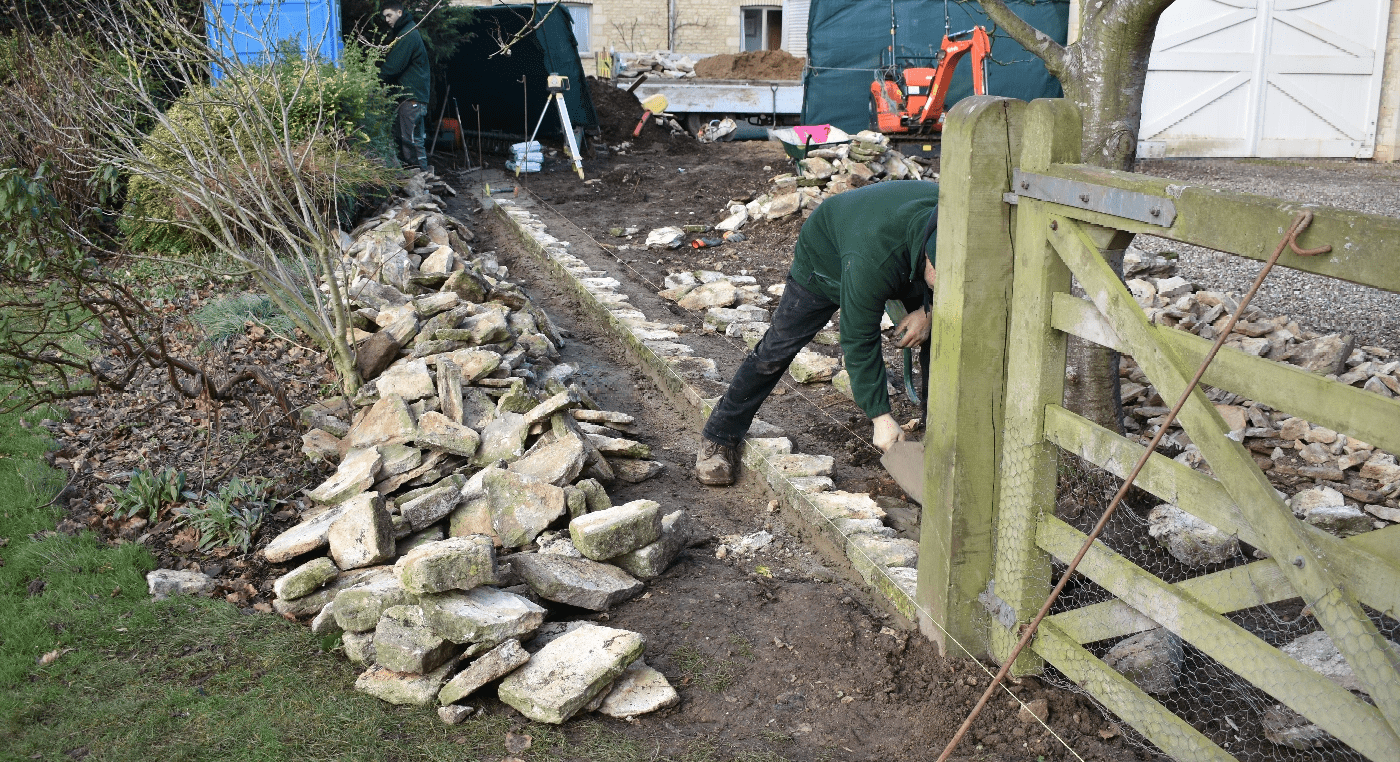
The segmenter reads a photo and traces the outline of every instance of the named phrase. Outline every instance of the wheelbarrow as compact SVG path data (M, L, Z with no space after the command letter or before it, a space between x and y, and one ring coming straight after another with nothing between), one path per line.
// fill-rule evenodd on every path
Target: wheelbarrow
M802 126L770 130L770 135L782 144L786 153L793 161L800 176L801 170L800 161L806 158L811 150L834 147L841 144L850 142L851 136L843 131L830 125Z

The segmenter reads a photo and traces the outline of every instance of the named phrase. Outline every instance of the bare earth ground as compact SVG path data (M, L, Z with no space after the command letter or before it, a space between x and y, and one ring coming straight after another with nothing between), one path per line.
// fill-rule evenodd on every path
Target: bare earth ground
M606 616L609 624L641 632L648 638L647 660L681 688L683 704L665 716L643 717L627 731L665 753L706 738L725 754L765 753L789 759L933 759L988 682L982 668L963 659L940 659L933 645L869 603L857 577L812 551L815 538L799 523L767 510L768 496L747 481L727 490L702 487L689 476L698 434L655 386L624 359L624 347L595 327L498 222L478 226L500 258L570 338L563 359L579 365L590 391L602 407L624 411L659 425L639 427L642 437L669 466L660 478L614 491L614 501L646 497L689 510L719 536L767 529L779 539L755 556L715 559L713 544L692 549L665 575L648 586L649 596L624 604ZM1083 697L1042 687L1030 678L1014 689L1023 699L1048 698L1051 726L1086 759L1132 759L1140 750L1124 746L1121 734L1106 742L1098 737L1115 731ZM1066 758L1066 751L1039 726L1020 721L1004 699L994 703L977 724L960 758L1005 759ZM798 410L771 420L812 421Z

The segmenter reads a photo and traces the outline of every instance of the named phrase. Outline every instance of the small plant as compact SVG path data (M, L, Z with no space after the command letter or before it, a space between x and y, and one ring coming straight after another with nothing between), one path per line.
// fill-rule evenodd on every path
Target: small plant
M197 349L202 352L212 346L223 346L234 337L243 333L249 321L267 326L274 335L291 336L295 327L268 296L252 293L243 293L216 298L194 315L194 320L204 331L206 336Z
M258 479L244 480L234 477L219 488L217 492L208 496L202 504L195 503L176 509L176 521L199 531L198 549L206 551L219 546L235 547L246 554L270 505L268 483Z
M158 473L143 469L134 470L127 488L111 490L116 502L116 508L113 514L116 519L134 518L144 510L151 521L156 520L161 506L179 501L185 485L185 477L183 473L170 468L166 468Z

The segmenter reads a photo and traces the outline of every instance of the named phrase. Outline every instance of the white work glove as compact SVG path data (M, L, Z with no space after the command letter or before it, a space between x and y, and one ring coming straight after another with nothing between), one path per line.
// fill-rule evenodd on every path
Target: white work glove
M894 443L905 439L905 433L898 423L891 415L887 413L872 419L874 429L873 444L882 451L887 451Z
M927 312L921 308L907 314L894 329L894 336L896 340L896 346L900 348L910 348L922 345L930 337L931 319Z

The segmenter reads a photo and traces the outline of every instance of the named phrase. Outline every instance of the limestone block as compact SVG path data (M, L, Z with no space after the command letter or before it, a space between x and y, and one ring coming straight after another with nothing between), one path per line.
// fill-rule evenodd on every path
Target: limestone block
M336 473L307 494L314 501L322 504L337 505L363 492L373 485L382 465L382 456L377 446L361 450L353 450L346 454L337 468Z
M344 441L344 445L349 448L365 448L380 444L400 444L412 441L416 433L416 425L405 401L397 395L391 394L381 396L361 421L350 430Z
M1153 537L1176 559L1187 566L1195 567L1224 562L1240 553L1238 539L1222 531L1171 504L1163 504L1153 509L1149 514L1149 536Z
M327 545L330 526L342 515L346 504L342 503L323 512L290 528L277 537L264 548L263 555L270 563L279 564L303 554L317 550Z
M596 561L607 560L650 544L658 540L662 533L662 516L659 503L650 500L640 499L601 511L586 514L572 520L569 525L570 536L575 547L586 557Z
M625 719L661 710L679 704L680 695L669 683L663 674L648 665L639 658L616 680L611 690L603 700L599 712L618 719Z
M434 633L425 620L422 609L416 605L402 605L388 608L383 612L375 630L374 642L375 662L393 672L426 674L451 658L457 649L456 645Z
M408 519L414 531L422 530L450 514L458 504L461 498L461 491L454 482L435 488L400 505L399 512Z
M1156 628L1133 636L1118 643L1105 654L1103 661L1148 694L1162 694L1173 690L1178 682L1183 656L1183 650L1180 638L1164 628Z
M596 611L606 611L617 603L630 598L641 591L643 584L617 567L585 559L579 559L556 555L522 554L513 557L514 564L531 589L546 599Z
M375 628L383 611L389 608L410 603L412 598L392 572L387 570L382 574L378 574L361 585L339 591L334 598L334 612L337 623L345 632L367 632Z
M332 580L339 574L339 569L330 558L322 557L308 562L296 568L274 581L273 591L277 598L289 600L300 598L313 593L323 585Z
M807 384L829 382L840 368L840 360L805 349L802 349L794 359L789 368L790 375L800 383Z
M587 624L554 640L534 655L528 663L505 678L498 691L499 698L532 720L557 724L563 723L585 706L624 673L625 668L640 657L646 645L639 633Z
M418 359L397 363L386 370L376 379L376 387L382 396L397 394L407 403L436 394L436 386L424 360Z
M456 666L456 660L451 660L426 675L394 672L378 665L372 666L357 678L354 689L393 704L402 705L429 706L434 703L437 693Z
M509 638L522 638L537 629L544 620L546 610L521 596L489 586L481 586L465 592L453 591L423 596L418 600L426 620L435 632L456 643L499 643Z
M439 692L438 699L441 704L450 705L467 697L487 684L508 674L528 662L531 656L516 639L507 639L490 651L478 658L468 667L451 679Z
M214 579L199 572L164 569L159 569L146 574L149 595L155 600L164 600L173 595L205 595L211 593L216 585Z
M662 533L660 538L653 543L610 559L610 562L641 580L649 580L661 575L685 547L705 542L709 539L708 533L684 511L675 511L662 518Z
M630 483L640 483L661 474L665 468L665 464L658 461L627 458L608 459L609 465L613 468L615 479Z
M331 557L340 569L354 569L376 565L392 559L395 554L395 543L392 521L377 493L368 491L346 501L344 511L331 525L327 536Z
M456 590L468 590L494 581L496 577L494 545L489 537L482 535L473 535L466 537L455 537L423 544L398 560L394 567L401 584L410 594L419 595Z

